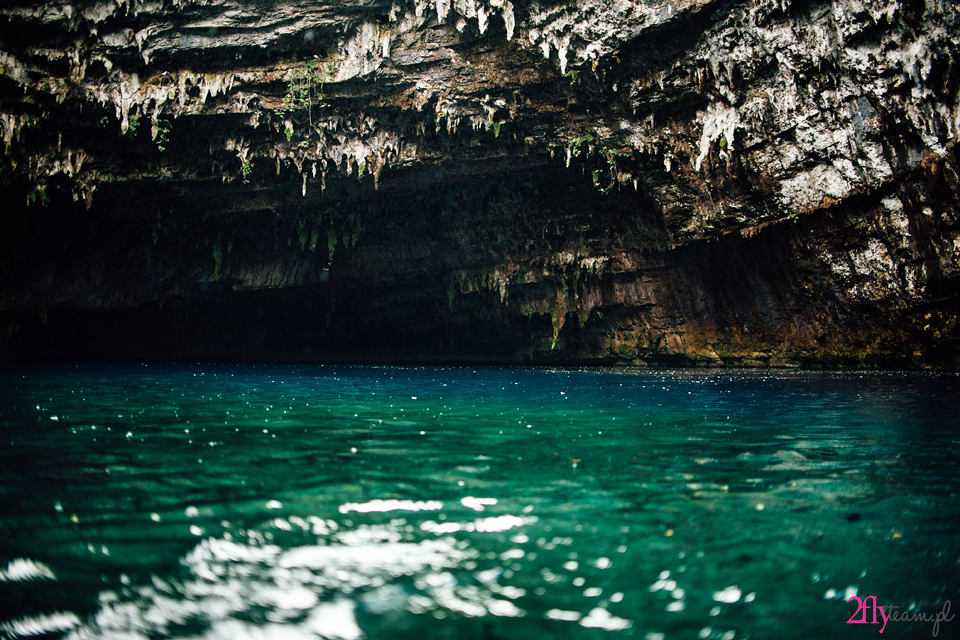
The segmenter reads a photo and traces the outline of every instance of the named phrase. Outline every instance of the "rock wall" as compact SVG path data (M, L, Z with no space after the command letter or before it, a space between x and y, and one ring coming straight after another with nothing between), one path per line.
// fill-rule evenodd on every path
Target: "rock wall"
M960 197L956 143L960 130L959 7L948 2L531 2L490 0L342 3L271 1L112 1L11 4L0 10L0 121L3 131L0 189L5 203L0 236L0 357L8 359L135 359L573 363L652 363L678 365L960 367Z

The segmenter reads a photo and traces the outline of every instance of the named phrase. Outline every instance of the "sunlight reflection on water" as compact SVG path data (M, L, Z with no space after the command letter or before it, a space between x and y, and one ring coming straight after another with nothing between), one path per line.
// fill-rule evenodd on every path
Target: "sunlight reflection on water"
M453 612L468 617L525 615L510 599L526 592L496 582L503 570L475 571L455 576L449 569L474 565L481 553L465 541L449 537L415 538L416 530L440 534L431 520L414 529L402 518L387 523L344 528L337 521L295 517L274 519L258 529L241 531L242 543L229 537L205 539L183 558L186 578L166 581L154 576L152 584L101 591L95 620L72 630L69 639L122 638L180 633L203 638L275 638L320 637L354 640L362 636L355 614L357 605L378 615L404 611L412 614ZM537 522L535 517L520 518L509 514L456 523L458 531L501 532ZM373 501L365 504L341 504L340 513L430 508L443 506L436 501ZM584 625L620 625L626 622L593 612ZM286 533L283 546L267 542L282 532ZM342 597L363 589L359 602Z

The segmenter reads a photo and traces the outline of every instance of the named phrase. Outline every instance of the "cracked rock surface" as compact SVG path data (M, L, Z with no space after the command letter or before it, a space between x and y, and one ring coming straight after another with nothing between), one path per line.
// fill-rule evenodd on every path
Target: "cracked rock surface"
M0 194L0 359L164 359L278 361L584 363L725 366L894 366L960 368L960 167L956 144L960 133L960 5L948 1L628 0L559 2L512 0L313 2L290 0L121 0L9 2L0 7Z

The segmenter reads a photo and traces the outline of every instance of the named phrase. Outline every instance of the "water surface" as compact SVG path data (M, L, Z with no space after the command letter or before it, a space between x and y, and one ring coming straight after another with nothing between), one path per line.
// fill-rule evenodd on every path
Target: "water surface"
M80 638L613 638L806 638L875 637L881 624L846 624L857 609L851 595L933 617L949 601L960 611L960 506L957 464L960 441L960 376L924 373L787 373L489 368L174 366L17 367L0 374L0 635ZM890 620L882 637L932 637L933 623ZM939 637L960 637L959 620L940 623Z

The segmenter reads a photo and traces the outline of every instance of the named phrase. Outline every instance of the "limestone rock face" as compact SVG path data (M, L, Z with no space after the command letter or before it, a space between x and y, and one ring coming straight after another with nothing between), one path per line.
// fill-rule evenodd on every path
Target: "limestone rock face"
M176 359L280 361L436 361L777 366L819 365L960 367L960 157L960 6L948 1L628 0L562 2L513 0L367 0L363 2L284 0L10 0L0 7L0 195L0 359Z

